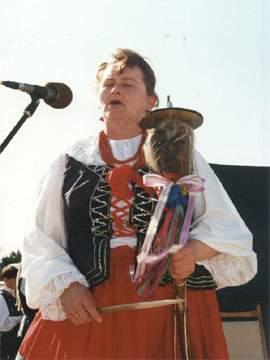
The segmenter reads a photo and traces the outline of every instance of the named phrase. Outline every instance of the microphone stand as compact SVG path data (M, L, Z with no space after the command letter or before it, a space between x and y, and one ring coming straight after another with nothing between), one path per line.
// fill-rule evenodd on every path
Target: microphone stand
M33 115L39 104L40 103L39 98L35 97L36 96L31 96L32 101L31 102L25 109L23 112L23 116L21 118L15 126L11 131L3 142L0 146L0 154L2 153L5 148L21 127L25 121Z

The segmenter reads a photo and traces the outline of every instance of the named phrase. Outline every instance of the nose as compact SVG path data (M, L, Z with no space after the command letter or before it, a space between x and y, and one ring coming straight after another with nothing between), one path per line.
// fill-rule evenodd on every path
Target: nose
M115 94L119 95L120 93L120 86L117 84L115 84L112 89L112 93Z

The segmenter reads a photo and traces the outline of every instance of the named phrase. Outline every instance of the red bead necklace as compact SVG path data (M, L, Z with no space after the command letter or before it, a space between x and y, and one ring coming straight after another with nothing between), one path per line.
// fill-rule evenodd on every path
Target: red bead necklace
M135 163L130 167L134 168L138 168L142 167L145 163L143 154L142 149L146 136L145 132L142 134L142 138L137 151L133 156L127 159L123 160L119 160L114 157L111 147L109 143L108 138L104 131L99 132L99 146L101 157L105 163L113 167L115 167L115 165L122 165L127 164L133 161L135 161Z

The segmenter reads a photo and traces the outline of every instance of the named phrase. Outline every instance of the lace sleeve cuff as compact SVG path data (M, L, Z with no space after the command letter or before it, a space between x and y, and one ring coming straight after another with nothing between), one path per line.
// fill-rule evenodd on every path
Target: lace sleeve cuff
M59 275L53 279L45 286L43 288L40 293L40 310L42 318L48 320L57 321L61 321L66 319L67 317L63 309L61 304L60 297L64 290L69 287L70 284L74 282L78 282L87 287L89 286L88 283L83 275L77 272L72 272Z
M249 256L236 256L228 254L222 254L214 256L213 258L199 262L198 263L205 266L212 275L219 289L230 286L239 286L246 283L252 279L255 275L257 271L257 262L255 253Z

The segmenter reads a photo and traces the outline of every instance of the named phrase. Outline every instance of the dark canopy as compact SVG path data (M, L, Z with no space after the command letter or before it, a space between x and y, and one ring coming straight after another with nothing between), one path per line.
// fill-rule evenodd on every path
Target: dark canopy
M266 333L268 335L269 323L269 252L270 231L269 227L270 223L269 219L270 187L270 167L239 166L211 164L211 166L221 181L243 219L253 234L254 238L254 249L258 257L258 274L248 283L242 286L223 289L218 291L218 295L221 311L245 311L254 310L256 304L261 304Z

